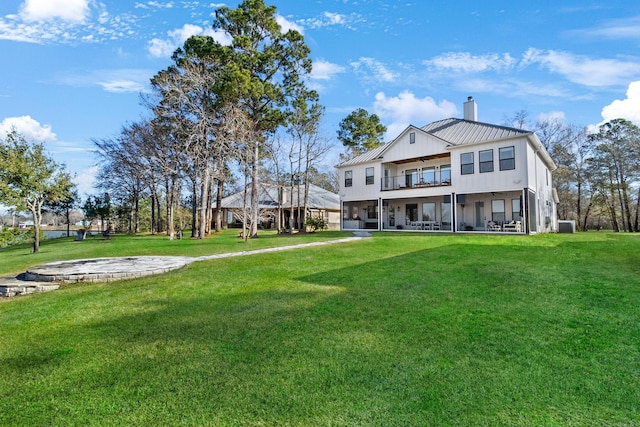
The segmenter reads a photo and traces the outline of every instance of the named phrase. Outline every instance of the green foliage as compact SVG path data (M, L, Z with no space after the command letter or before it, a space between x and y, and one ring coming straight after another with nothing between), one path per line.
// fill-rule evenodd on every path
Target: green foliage
M595 143L594 157L590 161L589 173L593 184L599 191L608 207L613 228L617 231L639 231L638 214L633 217L632 212L634 208L633 196L637 192L634 185L640 178L640 129L628 120L622 119L616 119L601 125L598 133L590 135L590 140ZM638 205L636 200L635 206L636 210Z
M235 9L221 7L215 11L214 29L223 31L232 38L231 44L218 53L228 60L223 77L224 84L219 88L219 94L234 99L239 99L253 121L255 136L261 138L274 131L286 121L286 113L282 108L287 105L297 88L304 87L303 77L311 71L310 51L299 32L291 29L284 34L276 20L276 9L274 5L266 6L263 0L245 0Z
M28 142L25 138L14 130L7 134L6 140L0 140L0 203L13 207L16 211L30 212L33 216L35 236L34 252L39 251L39 229L42 216L42 207L46 202L55 203L67 197L72 191L73 185L70 175L64 170L64 166L58 164L47 155L42 144Z
M381 123L379 117L375 114L369 114L365 109L359 108L351 113L341 121L337 132L339 140L356 155L380 146L383 141L382 139L387 128Z
M104 196L100 196L96 195L88 197L82 207L83 212L86 220L91 223L98 219L100 223L103 223L110 218L112 207L111 209L110 197L106 192Z
M323 218L318 216L317 217L309 216L305 221L305 226L309 228L311 232L315 232L319 230L325 230L328 228L328 224L326 222Z
M29 230L23 230L16 228L6 228L0 231L0 248L4 248L11 245L15 245L20 244L26 242L30 238L29 234Z

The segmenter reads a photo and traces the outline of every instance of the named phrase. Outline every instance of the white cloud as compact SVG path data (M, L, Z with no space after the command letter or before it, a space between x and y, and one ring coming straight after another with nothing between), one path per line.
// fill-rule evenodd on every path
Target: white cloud
M137 17L129 12L113 16L108 13L104 3L93 0L26 0L22 5L18 14L0 16L0 39L22 42L37 43L63 43L67 44L94 43L134 36L138 32ZM91 19L92 15L96 18Z
M3 138L10 132L15 129L20 134L25 137L26 140L34 142L51 142L56 140L56 135L52 130L51 125L43 125L28 115L24 116L5 118L0 124L0 134Z
M640 16L627 17L629 18L609 20L600 25L591 28L585 29L567 31L567 35L571 37L581 36L586 36L590 38L626 39L636 40L640 39Z
M324 12L324 16L328 25L344 25L346 22L346 16L338 13Z
M134 4L134 8L139 9L147 9L147 10L152 8L163 9L170 9L174 7L174 3L173 2L169 2L163 3L156 1L149 1L145 3L135 2Z
M155 72L151 70L139 69L117 69L115 70L97 70L85 75L66 74L56 79L56 83L77 87L88 87L99 86L107 92L116 93L144 92L148 90L150 78Z
M151 55L155 57L170 57L178 47L182 47L184 43L189 37L197 35L205 35L210 36L215 40L222 44L229 44L230 40L229 36L223 32L215 31L212 29L205 29L196 25L186 24L181 28L175 29L167 32L168 39L161 39L155 38L148 42L148 50Z
M99 82L98 83L105 91L115 93L120 93L141 92L145 90L145 86L139 82L128 80L111 80L113 81Z
M379 81L387 83L393 82L398 76L398 75L390 70L381 62L372 58L366 57L362 57L355 61L350 64L356 72L361 72L365 73L369 71L373 73L373 78Z
M560 74L572 82L591 87L598 87L623 84L627 82L632 78L640 76L640 63L636 61L609 59L592 59L587 57L554 50L543 50L531 48L525 52L521 63L522 67L537 63L548 69L552 72Z
M551 112L538 114L537 119L538 122L557 122L561 123L565 122L566 118L565 113L561 111L553 111Z
M537 96L545 98L550 98L567 97L571 96L570 92L563 88L556 82L543 82L545 83L525 81L512 78L494 79L487 78L483 79L475 78L465 78L452 83L453 87L461 91L474 94L481 93L489 93L511 98L518 97L526 97Z
M304 34L304 30L303 27L295 23L288 20L284 17L280 15L276 15L276 22L280 25L282 33L286 33L290 30L292 30L296 31L301 34Z
M427 65L440 70L469 73L475 72L494 71L503 71L512 69L517 61L508 53L499 54L493 53L478 55L473 55L467 52L449 52L424 62Z
M619 118L623 118L628 120L639 126L640 126L640 81L634 81L629 84L626 94L626 99L613 101L612 103L604 107L601 114L605 123L606 122Z
M39 21L48 21L56 19L60 19L64 21L75 23L84 23L89 15L89 0L25 0L20 9L20 15L23 20L27 22Z
M178 46L175 41L165 40L154 38L148 42L148 50L151 55L155 57L170 57Z
M303 22L310 28L315 29L332 26L339 26L354 30L353 24L362 21L363 19L360 15L356 14L345 15L343 14L325 11L321 17L308 19Z
M409 125L421 126L433 121L455 116L458 112L457 108L452 102L444 100L438 103L431 97L418 98L412 93L408 91L403 91L398 96L392 97L387 97L382 91L376 94L373 106L373 110L381 119L385 123L387 123L387 135L388 139L395 137Z
M77 187L79 195L82 197L89 194L93 194L96 181L96 177L99 171L99 166L94 166L89 168L82 170L73 180Z
M313 66L311 74L311 79L318 80L331 80L336 74L345 73L345 68L339 65L331 63L325 60L321 59L313 62Z

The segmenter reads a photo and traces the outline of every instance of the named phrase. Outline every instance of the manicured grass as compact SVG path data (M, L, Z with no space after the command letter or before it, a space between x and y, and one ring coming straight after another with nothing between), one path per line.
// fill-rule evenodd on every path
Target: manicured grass
M106 240L100 236L92 236L81 242L75 241L75 237L44 240L37 255L32 253L31 243L0 249L0 274L23 272L27 267L48 262L73 259L124 256L157 255L199 256L220 253L233 252L335 239L352 236L352 233L329 231L305 234L279 235L273 231L259 231L259 238L244 240L238 238L238 229L229 229L202 240L186 238L179 240L171 240L164 234L141 234L134 236L123 234L117 234L110 240Z
M373 238L351 243L195 263L166 275L107 284L69 285L56 292L0 301L0 424L5 425L494 425L550 426L639 425L640 417L640 235L593 233L566 235L506 236L376 233ZM205 252L206 240L182 252L160 252L183 255ZM128 245L134 251L135 243L118 238L104 246Z

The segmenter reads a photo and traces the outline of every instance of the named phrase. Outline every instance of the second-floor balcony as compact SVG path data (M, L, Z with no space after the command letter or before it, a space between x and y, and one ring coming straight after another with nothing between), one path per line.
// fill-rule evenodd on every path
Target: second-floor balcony
M383 191L394 190L400 190L414 188L421 188L439 186L446 186L451 185L451 176L450 169L444 169L440 170L420 173L416 172L410 172L403 175L383 177L381 188Z

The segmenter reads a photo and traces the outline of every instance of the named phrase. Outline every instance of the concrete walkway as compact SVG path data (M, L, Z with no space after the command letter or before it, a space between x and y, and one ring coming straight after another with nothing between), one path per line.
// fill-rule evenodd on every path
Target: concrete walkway
M0 296L12 296L58 289L61 283L96 282L112 281L165 273L169 271L181 268L193 262L233 257L254 255L260 253L278 252L302 248L349 242L358 240L371 235L361 233L348 238L328 241L285 246L195 257L169 256L143 256L85 259L67 261L53 262L29 268L26 272L16 276L0 277Z

